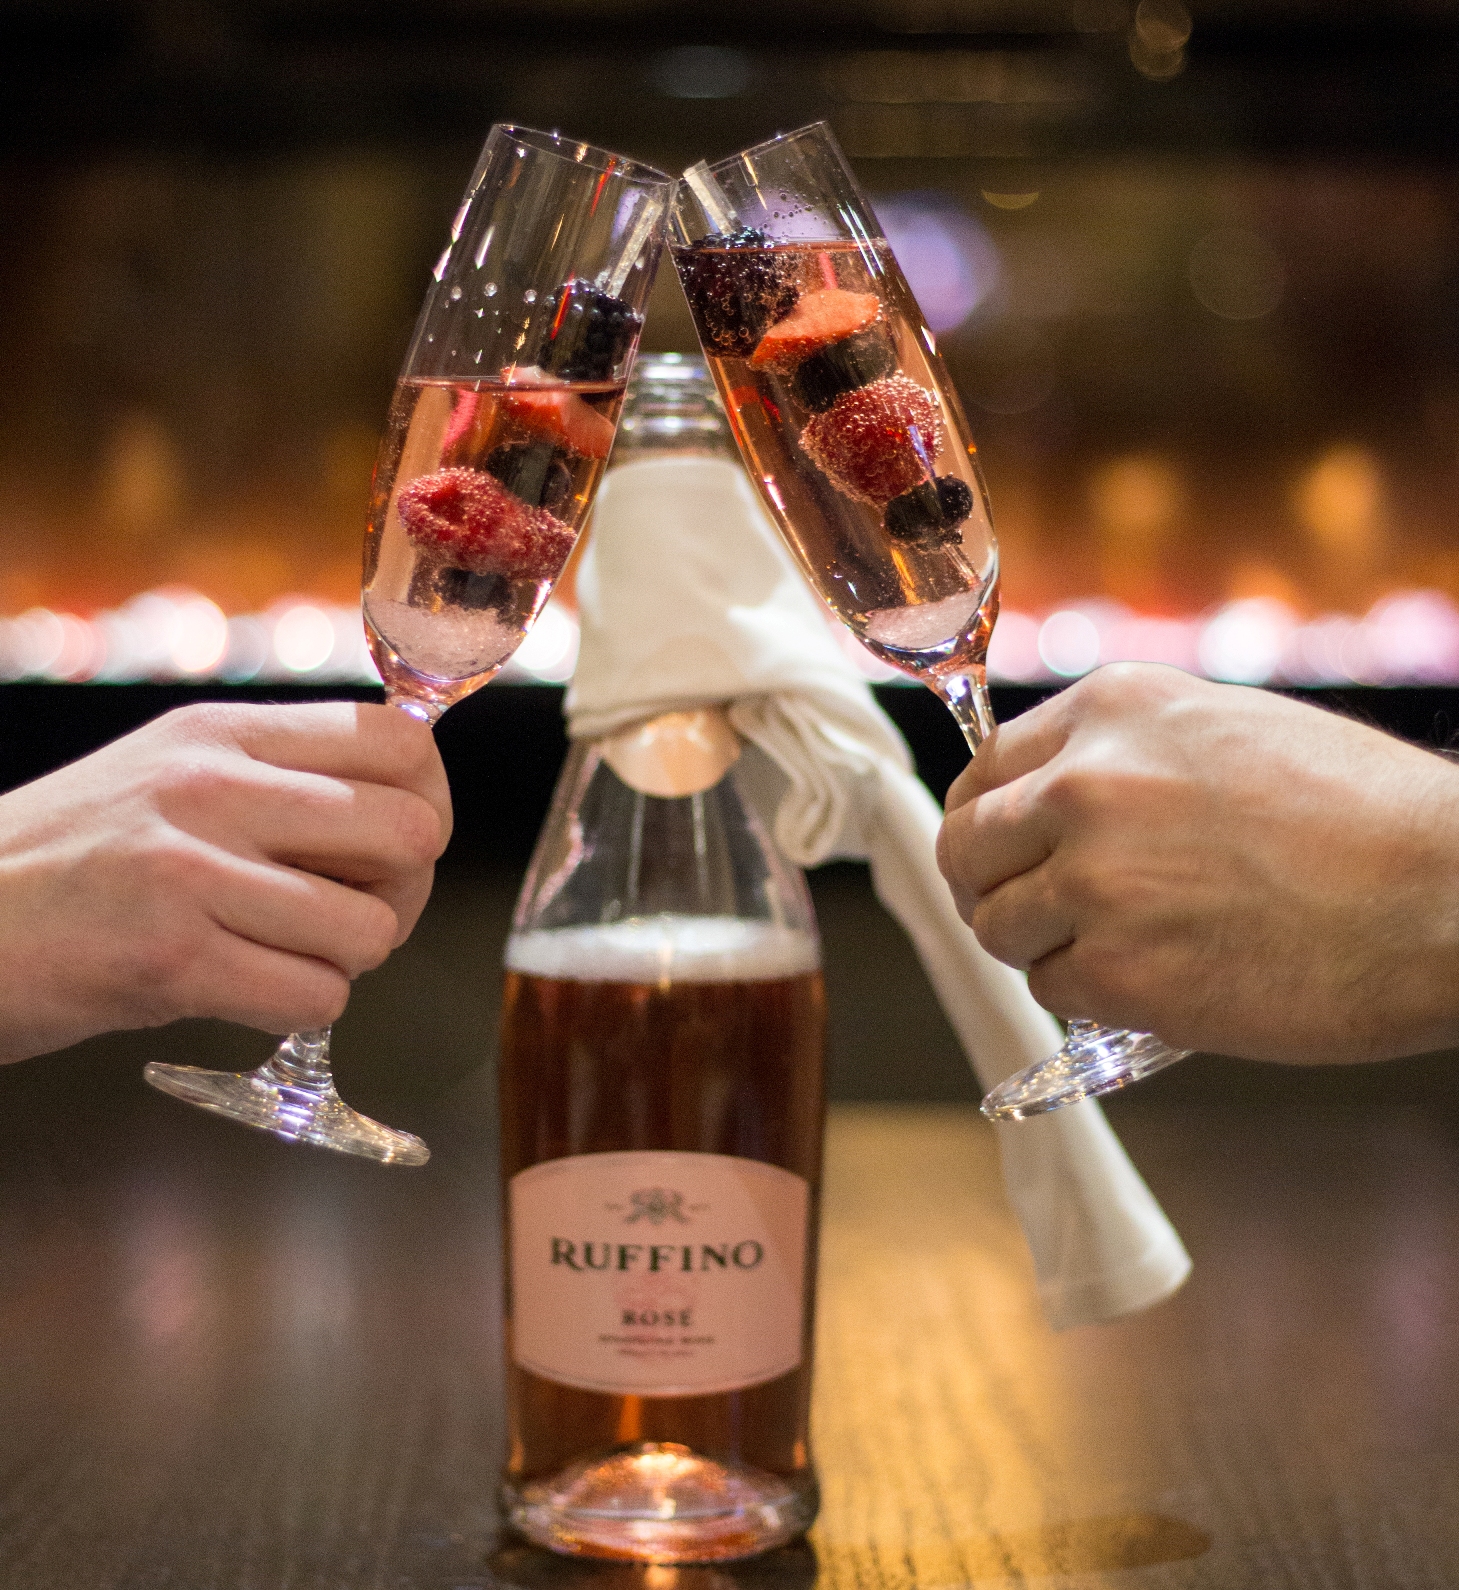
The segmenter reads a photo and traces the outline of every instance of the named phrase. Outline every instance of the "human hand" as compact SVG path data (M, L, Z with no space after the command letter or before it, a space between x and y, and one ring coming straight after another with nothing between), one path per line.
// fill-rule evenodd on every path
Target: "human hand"
M176 710L87 757L0 798L0 1061L44 1053L104 1031L163 1024L185 1016L212 1016L276 1032L323 1027L340 1016L354 976L377 965L409 934L429 895L435 861L450 835L451 809L445 774L429 729L403 712L377 705L339 702L297 706L199 705Z
M1207 683L1162 666L1127 664L1103 668L995 732L951 789L937 855L961 913L991 954L1027 971L1034 997L1057 1014L1155 1034L1173 1046L1293 1062L1378 1059L1459 1043L1459 768L1444 758L1342 717L1256 689Z

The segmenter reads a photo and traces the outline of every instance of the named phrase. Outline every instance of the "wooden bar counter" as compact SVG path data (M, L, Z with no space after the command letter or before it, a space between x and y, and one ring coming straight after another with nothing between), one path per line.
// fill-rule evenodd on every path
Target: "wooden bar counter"
M1410 1067L1388 1068L1389 1085L1332 1102L1316 1077L1276 1100L1242 1096L1266 1068L1234 1068L1184 1098L1154 1084L1113 1111L1120 1131L1193 1250L1196 1274L1177 1299L1137 1319L1056 1336L1041 1322L1028 1259L1001 1192L993 1136L968 1106L839 1105L829 1134L815 1428L825 1507L809 1543L736 1568L643 1570L566 1562L496 1539L492 1497L500 1431L497 1215L489 1070L469 1071L425 1104L353 1077L356 1101L428 1135L436 1156L423 1171L388 1169L278 1143L146 1093L136 1070L161 1045L177 1059L189 1031L111 1039L0 1073L0 1578L5 1590L323 1590L339 1587L553 1590L934 1590L1024 1584L1080 1587L1442 1587L1459 1582L1459 1152L1450 1090ZM243 1064L260 1040L195 1028L216 1064Z

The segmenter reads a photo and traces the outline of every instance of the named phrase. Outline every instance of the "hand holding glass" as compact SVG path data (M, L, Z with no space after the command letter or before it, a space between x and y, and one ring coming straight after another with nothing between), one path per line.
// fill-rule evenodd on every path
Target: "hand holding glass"
M485 685L505 664L545 605L589 511L611 447L657 258L672 181L661 173L591 146L521 128L493 127L426 295L391 407L374 475L364 551L363 606L367 635L391 704L433 724L446 708ZM328 1032L293 1033L266 1064L245 1075L150 1063L144 1074L155 1087L217 1113L295 1139L392 1163L423 1164L429 1152L419 1138L372 1121L343 1104L332 1085Z
M823 122L774 139L715 164L690 167L675 196L671 227L673 259L745 464L805 576L842 621L878 657L930 686L947 703L974 753L995 725L986 687L986 653L998 605L998 561L988 501L965 417L918 306L828 127ZM1000 1084L983 1103L988 1115L1016 1119L1118 1087L1183 1056L1153 1037L1073 1022L1061 1052Z

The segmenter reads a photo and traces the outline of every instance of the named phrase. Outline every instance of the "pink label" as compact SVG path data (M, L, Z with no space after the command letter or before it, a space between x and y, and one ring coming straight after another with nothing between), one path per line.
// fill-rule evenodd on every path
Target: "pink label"
M534 1374L572 1386L616 1394L695 1395L734 1391L797 1369L802 1357L809 1188L804 1178L772 1165L721 1155L667 1152L622 1152L568 1157L536 1165L512 1177L509 1188L514 1361Z

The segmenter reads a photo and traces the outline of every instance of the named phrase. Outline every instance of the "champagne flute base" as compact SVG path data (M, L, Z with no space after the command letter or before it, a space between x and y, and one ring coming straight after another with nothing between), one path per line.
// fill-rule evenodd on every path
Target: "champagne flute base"
M817 1487L809 1470L797 1481L699 1455L686 1446L671 1442L641 1442L627 1449L581 1461L552 1478L503 1486L503 1510L513 1527L530 1542L566 1555L656 1563L723 1562L754 1556L800 1536L814 1520L818 1505Z
M377 1122L344 1105L327 1076L321 1081L298 1077L282 1050L254 1072L232 1073L152 1062L144 1067L144 1079L158 1090L236 1122L268 1131L280 1138L362 1156L385 1164L424 1165L430 1157L428 1146L417 1136Z
M1083 1020L1071 1021L1064 1046L1054 1055L1013 1074L990 1091L981 1104L982 1113L990 1120L1020 1120L1092 1097L1116 1091L1188 1056L1192 1051L1172 1048L1151 1034L1116 1030Z

